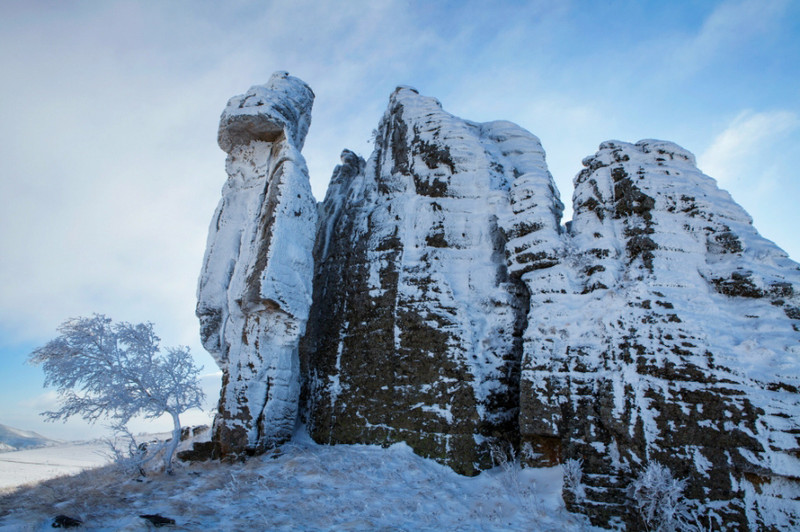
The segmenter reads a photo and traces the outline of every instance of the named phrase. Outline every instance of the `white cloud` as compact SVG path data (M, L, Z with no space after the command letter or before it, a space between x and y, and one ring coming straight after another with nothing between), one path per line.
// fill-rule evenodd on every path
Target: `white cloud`
M19 407L32 410L39 412L58 409L59 405L58 399L59 399L58 393L54 390L48 390L40 395L19 401Z
M753 39L765 35L778 24L789 3L787 0L739 0L721 2L705 20L697 33L675 50L675 67L685 73L690 73L704 67L710 61L720 54L735 53L736 48L746 44Z
M782 110L757 113L750 111L743 111L719 134L715 138L699 158L699 166L706 173L714 177L723 185L727 185L737 180L751 180L754 184L767 177L763 170L769 167L771 155L770 143L785 136L796 128L800 122L796 113Z

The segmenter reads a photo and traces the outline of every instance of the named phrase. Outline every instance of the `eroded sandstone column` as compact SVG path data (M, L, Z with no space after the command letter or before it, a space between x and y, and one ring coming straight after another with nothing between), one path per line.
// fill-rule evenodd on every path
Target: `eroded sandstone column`
M253 87L245 94L231 98L221 116L218 143L227 154L226 167L228 178L210 227L204 263L199 282L197 311L203 344L223 371L223 384L214 430L215 455L232 456L262 451L291 437L297 415L300 380L298 356L298 342L305 329L311 300L313 269L313 249L317 215L305 161L300 152L308 129L314 94L304 82L283 72L276 72L267 84Z

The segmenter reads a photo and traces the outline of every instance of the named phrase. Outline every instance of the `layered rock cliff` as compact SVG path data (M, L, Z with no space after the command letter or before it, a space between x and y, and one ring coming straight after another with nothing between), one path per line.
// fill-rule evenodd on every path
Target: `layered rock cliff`
M260 451L289 439L293 432L298 411L300 384L298 345L305 328L312 295L313 248L317 217L316 204L311 191L305 161L300 152L308 129L314 94L306 84L284 72L277 72L265 85L252 87L246 94L232 98L222 113L218 139L220 147L227 153L226 168L228 177L210 227L206 253L199 283L197 313L200 320L202 342L223 371L223 385L214 430L215 453L219 456L241 455Z
M664 141L604 142L575 179L572 222L561 226L562 205L538 138L510 122L473 123L448 114L437 101L406 87L397 88L378 127L373 154L366 161L349 150L343 151L324 200L315 211L300 150L310 118L312 94L302 82L282 74L229 103L220 126L220 144L228 153L229 181L212 225L198 304L204 343L224 369L224 386L214 434L218 454L256 452L290 437L298 415L317 442L387 444L400 441L464 474L473 474L492 466L491 449L525 449L529 466L582 463L584 496L565 490L567 505L603 526L643 527L630 498L631 481L655 461L686 482L686 503L714 529L788 527L800 518L800 267L756 232L748 215L696 167L692 154Z
M585 169L575 178L574 215L567 241L570 251L564 262L524 277L532 294L521 380L520 435L543 454L540 463L550 464L572 459L583 460L586 501L572 501L573 508L589 513L599 525L619 519L636 523L627 487L636 475L652 460L667 466L675 477L688 480L685 493L712 527L736 529L789 524L799 507L789 496L800 472L798 402L800 339L797 317L800 271L784 252L757 234L747 214L710 178L698 171L692 154L669 142L646 140L633 144L605 141L595 155L584 160ZM546 279L565 279L561 290L553 290Z
M544 153L536 137L509 122L469 123L446 113L437 100L421 96L412 88L399 88L390 98L389 107L378 127L374 153L366 163L346 150L321 208L322 217L315 250L316 272L309 332L303 351L308 385L308 423L312 436L320 442L373 443L408 442L417 452L439 459L461 472L472 473L489 465L488 446L497 441L515 441L518 410L518 375L528 297L518 272L538 260L539 244L529 234L558 235L557 214L562 209L544 161ZM551 208L538 209L530 202L543 182L549 189ZM510 262L505 258L509 234L519 249ZM524 221L515 219L524 211Z

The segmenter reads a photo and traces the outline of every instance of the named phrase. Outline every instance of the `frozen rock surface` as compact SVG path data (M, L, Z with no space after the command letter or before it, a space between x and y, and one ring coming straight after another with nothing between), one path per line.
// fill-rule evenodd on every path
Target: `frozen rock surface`
M309 122L313 94L304 83L279 72L264 86L232 99L222 116L219 140L228 157L228 181L211 227L198 304L203 342L224 370L223 389L213 438L219 455L258 452L289 438L299 415L316 442L388 444L404 441L415 451L470 476L492 466L492 450L513 449L530 465L547 467L578 459L583 467L582 486L563 491L569 508L587 514L595 525L645 529L631 497L630 484L652 461L665 465L676 479L685 479L686 506L712 529L788 529L800 525L800 267L756 232L747 213L697 167L692 153L665 141L604 142L575 179L572 222L561 226L562 206L538 138L510 122L471 123L445 112L438 101L401 86L392 94L368 161L344 149L324 201L315 206L300 150Z
M800 379L800 270L783 252L756 232L748 215L711 179L700 172L691 153L670 142L646 140L634 144L612 141L601 144L599 152L583 161L585 168L575 179L574 218L566 240L569 251L562 263L523 275L531 295L521 381L520 436L540 453L540 466L577 458L583 461L586 501L578 501L565 492L574 509L588 513L595 523L605 525L621 520L641 526L626 489L646 464L654 460L668 467L675 478L687 479L685 494L701 516L715 528L740 529L796 526L800 508L796 500L800 473L798 407Z
M544 161L544 153L537 138L509 122L470 123L445 112L437 100L419 95L415 89L400 87L393 94L379 126L373 154L366 162L345 150L321 209L321 226L317 237L315 286L309 331L302 352L307 381L308 421L312 436L320 443L390 443L403 440L421 454L438 459L462 473L472 474L491 465L489 444L516 440L519 366L528 298L519 273L550 259L561 206ZM510 268L505 254L510 238L514 246Z
M313 249L317 218L316 204L311 191L305 161L300 152L308 127L314 94L306 84L284 72L274 73L266 85L252 87L248 92L229 101L220 119L219 146L228 153L226 164L228 178L210 227L206 253L199 283L197 313L200 320L203 345L213 356L223 371L223 387L214 428L215 452L220 456L257 452L291 438L297 416L300 385L298 342L305 329L311 299L313 272Z

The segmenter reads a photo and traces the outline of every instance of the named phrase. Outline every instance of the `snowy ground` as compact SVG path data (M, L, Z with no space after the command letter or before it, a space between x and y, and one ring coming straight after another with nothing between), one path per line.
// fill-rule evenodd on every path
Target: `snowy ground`
M301 437L281 449L281 453L254 458L243 464L202 463L180 467L174 475L152 474L143 482L129 480L113 467L98 468L72 477L54 479L0 496L0 531L21 530L50 530L53 518L60 513L83 520L88 530L148 530L148 525L139 514L158 514L175 519L177 530L535 530L590 530L583 518L565 511L561 497L561 468L540 469L496 468L473 478L462 477L435 462L418 457L403 443L385 449L375 446L350 445L318 446L305 437Z
M85 442L77 442L26 450L0 453L0 493L9 488L37 482L65 475L74 475L88 468L98 467L109 463L108 450L108 445L100 440Z

